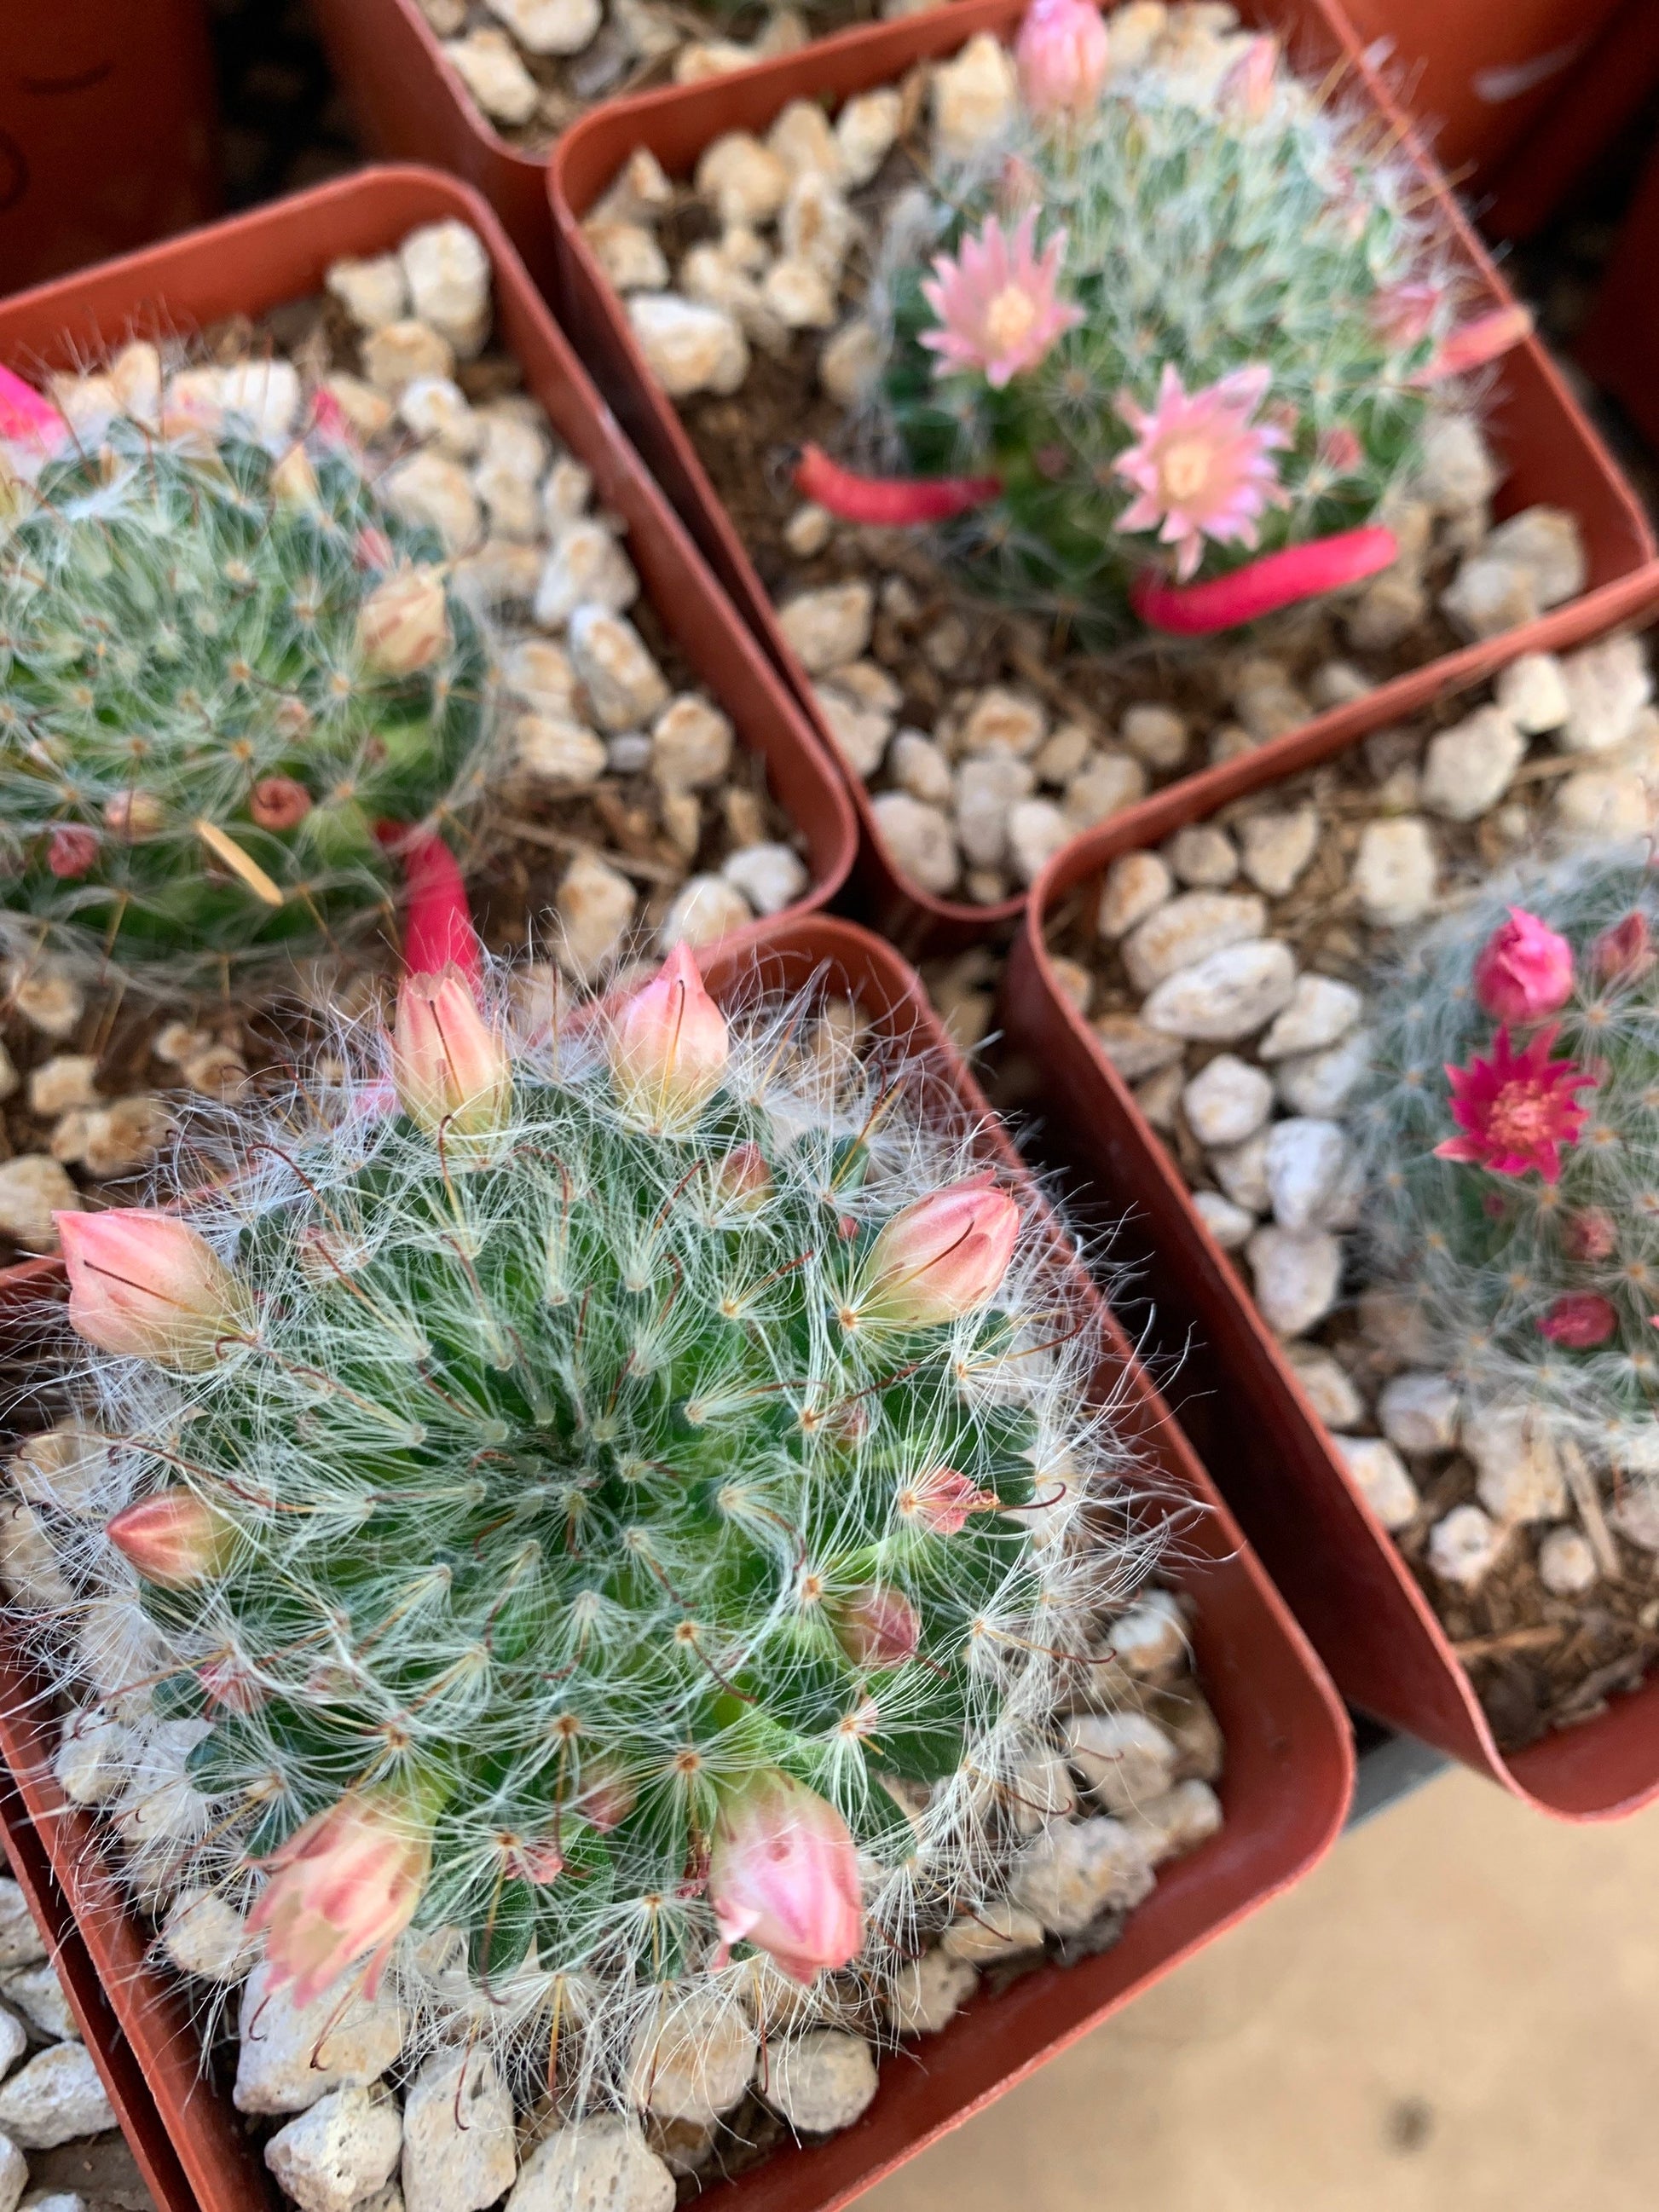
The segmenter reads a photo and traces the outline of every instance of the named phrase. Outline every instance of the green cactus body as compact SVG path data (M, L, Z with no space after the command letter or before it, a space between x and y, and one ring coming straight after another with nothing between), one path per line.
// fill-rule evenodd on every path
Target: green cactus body
M1130 1594L1152 1556L1123 1505L1121 1453L1087 1389L1099 1342L1037 1219L1024 1224L1000 1289L974 1313L922 1328L882 1319L870 1276L876 1237L900 1209L970 1172L969 1132L922 1121L926 1067L886 1051L860 1060L799 1004L758 1000L732 1024L731 1060L700 1107L653 1127L614 1080L602 1013L514 1051L510 1097L483 1125L422 1127L393 1109L385 1080L301 1097L265 1127L228 1125L234 1170L185 1211L251 1290L257 1320L204 1374L168 1379L140 1361L94 1358L82 1370L100 1425L127 1440L111 1506L185 1485L225 1534L211 1575L179 1589L140 1582L110 1544L88 1564L88 1584L140 1602L165 1649L156 1710L203 1729L187 1765L198 1799L190 1879L257 1893L251 1866L349 1791L393 1792L431 1838L431 1870L399 1964L408 1996L442 2008L421 1972L422 1938L460 1930L482 2016L502 2031L580 2015L613 2054L653 1986L708 1973L716 1932L704 1881L719 1807L759 1775L787 1774L836 1807L865 1858L867 1937L855 1968L877 1982L962 1899L994 1894L1017 1844L1009 1786L1085 1658L1097 1607ZM915 1648L896 1661L862 1635L872 1592L911 1609ZM177 1838L155 1845L177 1880Z
M1556 1437L1571 1439L1601 1464L1646 1464L1659 1443L1659 1334L1651 1318L1659 1310L1659 970L1646 946L1659 937L1659 888L1643 855L1596 851L1492 885L1433 930L1416 949L1376 1009L1374 1071L1356 1105L1353 1125L1367 1169L1368 1264L1373 1279L1404 1291L1434 1358L1459 1381L1474 1407L1539 1407ZM1570 1061L1593 1081L1573 1094L1585 1113L1577 1133L1559 1143L1557 1180L1540 1170L1498 1173L1482 1161L1437 1158L1436 1147L1457 1139L1448 1070L1492 1059L1498 1023L1476 997L1475 962L1516 907L1534 915L1572 947L1572 982L1562 1002L1534 1021L1508 1023L1511 1050L1543 1036L1552 1061ZM1559 1103L1546 1110L1542 1126L1560 1126ZM1601 941L1622 923L1624 939Z
M1062 614L1099 639L1124 626L1133 577L1169 562L1154 528L1122 526L1138 490L1118 470L1136 434L1124 406L1155 411L1168 368L1193 396L1243 370L1269 372L1255 420L1273 430L1276 489L1245 538L1206 538L1198 578L1219 577L1255 555L1370 523L1416 459L1429 400L1413 383L1455 319L1455 293L1424 216L1411 210L1418 179L1405 165L1374 152L1375 137L1279 67L1261 114L1152 62L1111 76L1092 112L1043 121L1020 106L991 151L942 172L934 191L912 189L889 225L874 298L888 352L873 411L889 453L921 476L1000 477L1002 497L948 526L946 552L983 591ZM1034 210L1039 249L1064 232L1056 299L1080 318L1000 386L972 366L940 373L939 355L921 343L941 319L922 293L932 257L954 255L994 217L1007 230Z
M376 588L441 556L435 540L386 514L349 449L314 437L279 459L238 428L178 441L118 417L95 448L50 460L0 543L0 902L15 945L40 945L151 975L173 988L198 970L204 981L286 956L317 955L388 904L396 867L376 841L377 827L428 819L464 781L485 728L489 656L473 615L447 592L446 631L422 665L388 674L363 647L358 618Z

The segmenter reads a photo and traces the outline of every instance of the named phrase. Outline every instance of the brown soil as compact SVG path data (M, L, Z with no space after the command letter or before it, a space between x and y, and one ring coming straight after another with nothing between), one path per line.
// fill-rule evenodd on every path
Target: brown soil
M1419 1513L1394 1539L1457 1650L1501 1745L1510 1751L1601 1711L1613 1692L1634 1686L1659 1651L1659 1605L1654 1558L1615 1535L1623 1573L1578 1599L1553 1596L1538 1579L1535 1535L1522 1527L1475 1593L1453 1590L1430 1571L1425 1554L1430 1529L1457 1504L1477 1502L1474 1464L1457 1452L1440 1462L1413 1462L1423 1500ZM1417 763L1430 737L1471 711L1468 698L1446 703L1407 726L1380 732L1322 767L1224 807L1210 818L1224 827L1249 812L1312 799L1329 829L1291 892L1269 902L1268 933L1290 942L1301 968L1361 985L1398 945L1395 932L1369 927L1345 890L1360 833L1370 820L1409 810L1389 800L1388 777ZM1559 776L1585 765L1583 757L1556 753L1540 739L1512 783L1509 802L1522 809L1507 838L1498 828L1505 806L1471 824L1433 823L1447 890L1477 881L1536 842ZM1138 1011L1142 997L1129 986L1115 946L1101 940L1093 924L1100 879L1082 884L1055 912L1047 934L1051 951L1080 963L1095 981L1088 1014ZM1337 1310L1304 1340L1333 1352L1369 1399L1399 1362L1381 1364L1349 1303ZM1177 1102L1173 1128L1157 1131L1193 1188L1215 1188L1200 1146ZM1249 1051L1237 1044L1188 1048L1188 1077L1221 1051ZM1223 1254L1245 1297L1251 1296L1250 1273L1241 1253Z

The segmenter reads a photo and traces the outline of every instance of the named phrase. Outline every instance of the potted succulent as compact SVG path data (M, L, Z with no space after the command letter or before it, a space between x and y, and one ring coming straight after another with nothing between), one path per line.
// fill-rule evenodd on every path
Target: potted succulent
M521 2192L599 2165L638 2202L667 2201L673 2169L715 2178L745 2129L828 2139L732 2185L751 2197L832 2202L874 2178L1316 1857L1340 1819L1351 1772L1341 1714L897 957L848 926L810 921L711 957L712 998L683 946L648 986L537 1028L453 968L404 982L393 1036L319 1070L299 1100L204 1125L170 1208L65 1217L68 1315L42 1314L70 1418L15 1462L41 1552L13 1549L12 1595L36 1627L53 1574L75 1586L57 1633L26 1647L69 1701L52 1717L16 1645L1 1729L27 1807L56 1864L64 1799L103 1809L89 1862L158 1925L161 1952L241 2022L234 2102L280 2120L264 2162L301 2197L319 2157L426 2191L468 2157L465 2186L490 2202L514 2180L513 2096L555 2095L526 2145ZM111 1987L203 2203L246 2205L249 2191L182 2096L190 2057L143 2033L154 1973ZM869 2038L944 2029L934 2066L873 2070ZM1025 1955L1031 1976L972 2002L978 1965ZM1068 1762L1104 1811L1076 1816Z
M289 1050L293 1024L261 1011L274 991L364 993L393 957L385 925L407 871L404 922L415 957L465 920L464 866L488 940L542 952L538 988L586 989L623 958L830 896L853 856L851 816L830 763L602 410L490 215L475 195L430 173L375 172L10 301L0 311L8 508L0 579L12 629L4 799L8 1162L0 1176L0 1228L25 1250L54 1249L49 1212L144 1165L174 1113L156 1082L217 1096ZM215 327L215 351L167 356L152 336Z
M1351 1700L1563 1815L1588 1819L1632 1809L1659 1790L1645 1612L1650 1508L1644 1455L1644 1142L1627 1124L1650 1024L1650 891L1643 859L1659 797L1659 726L1642 641L1618 633L1567 656L1530 655L1504 672L1488 703L1460 702L1304 760L1290 775L1252 763L1216 804L1189 792L1084 837L1044 875L1004 994L1009 1030L1042 1060L1048 1097L1114 1198L1150 1215L1160 1328L1192 1328L1213 1400L1193 1401L1198 1436L1226 1440L1226 1488Z
M966 937L1017 910L1019 886L1073 830L1136 802L1154 783L1297 731L1368 727L1543 639L1574 635L1652 591L1645 526L1434 174L1392 147L1398 121L1334 9L1257 9L1252 26L1218 30L1213 10L986 3L847 36L817 58L617 104L565 134L550 170L572 328L738 603L839 750L865 796L866 893L890 927ZM1335 100L1285 64L1285 52L1353 87ZM1492 362L1484 429L1465 371Z

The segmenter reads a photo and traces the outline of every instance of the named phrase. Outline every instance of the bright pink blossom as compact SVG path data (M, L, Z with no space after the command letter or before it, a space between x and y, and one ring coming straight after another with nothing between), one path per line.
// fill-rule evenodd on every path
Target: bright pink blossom
M175 1487L141 1498L118 1511L106 1524L106 1535L143 1580L167 1589L185 1588L218 1573L234 1540L234 1527L213 1506L186 1488Z
M883 1584L871 1584L854 1591L834 1614L836 1635L850 1658L861 1666L884 1668L901 1664L914 1656L920 1642L921 1621L915 1608L900 1591Z
M629 1117L651 1128L663 1127L696 1113L720 1084L729 1057L730 1042L726 1020L706 988L696 963L686 944L677 944L656 976L624 1002L617 1019L609 1049L613 1080Z
M1572 948L1567 940L1525 908L1510 907L1507 921L1500 925L1476 958L1473 973L1474 994L1482 1009L1498 1020L1522 1023L1534 1021L1561 1008L1571 993L1574 981Z
M1212 386L1189 395L1175 365L1165 363L1154 408L1144 410L1127 392L1118 398L1118 412L1138 435L1114 465L1140 495L1119 518L1117 528L1131 532L1160 526L1160 539L1177 549L1176 575L1182 582L1194 574L1206 540L1234 541L1253 549L1258 542L1257 520L1267 506L1287 504L1271 453L1288 442L1284 430L1270 422L1250 422L1268 389L1271 370L1259 363L1231 372Z
M1023 21L1014 50L1022 94L1027 110L1040 119L1089 113L1097 104L1109 66L1109 34L1099 8L1092 0L1034 0Z
M708 1866L708 1897L715 1912L722 1943L715 1963L724 1964L732 1943L743 1940L768 1953L783 1973L805 1984L820 1970L844 1966L861 1948L864 1926L856 1848L839 1813L828 1802L782 1771L767 1770L726 1799L717 1819Z
M945 1188L905 1208L882 1228L869 1256L866 1288L857 1307L860 1316L902 1327L922 1327L951 1321L987 1304L1003 1280L1018 1236L1020 1216L1014 1200L985 1174Z
M100 844L97 832L82 824L59 824L52 830L48 848L47 866L52 875L62 879L76 879L86 875L96 862Z
M1056 289L1067 239L1063 228L1050 234L1040 258L1035 252L1036 210L1027 210L1009 237L996 216L988 217L979 235L964 237L956 262L943 254L933 259L933 276L922 283L921 292L941 326L921 334L921 343L939 355L936 374L981 370L994 388L1004 387L1014 375L1039 363L1059 337L1083 319L1081 309L1058 301Z
M50 454L69 441L71 432L60 410L15 373L0 366L0 443L14 445L36 454Z
M1577 1142L1589 1113L1573 1094L1595 1086L1596 1077L1570 1059L1551 1059L1556 1028L1537 1031L1518 1053L1513 1048L1506 1024L1497 1030L1489 1060L1473 1054L1468 1068L1445 1067L1452 1091L1451 1114L1463 1133L1435 1147L1436 1157L1475 1164L1500 1175L1520 1176L1535 1169L1550 1185L1559 1180L1561 1148Z
M1590 967L1598 978L1609 982L1632 981L1653 966L1656 956L1651 947L1650 926L1644 914L1634 910L1597 936L1590 948Z
M1607 1341L1615 1332L1618 1323L1617 1311L1606 1298L1592 1293L1569 1293L1557 1297L1537 1325L1539 1332L1555 1343L1570 1349L1589 1349Z
M245 1337L251 1324L252 1304L245 1287L195 1230L173 1216L143 1209L125 1208L93 1212L61 1212L55 1214L70 1285L68 1318L81 1337L105 1351L143 1358L187 1373L213 1367L225 1342Z
M350 1794L305 1823L290 1840L263 1863L271 1877L249 1917L249 1933L264 1933L269 1990L292 1984L295 2002L303 2008L324 1994L354 1965L368 1957L365 1994L374 1995L392 1950L413 1917L431 1869L431 1837L425 1825L389 1793Z

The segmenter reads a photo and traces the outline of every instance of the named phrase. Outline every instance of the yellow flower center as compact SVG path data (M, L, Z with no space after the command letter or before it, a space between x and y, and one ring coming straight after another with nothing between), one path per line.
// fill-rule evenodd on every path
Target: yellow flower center
M1027 292L1017 284L1008 284L990 300L984 314L984 334L993 349L1003 354L1018 346L1028 335L1036 318L1036 307Z
M1188 439L1174 441L1164 450L1159 465L1160 481L1166 498L1172 502L1186 504L1203 490L1210 471L1212 455L1208 444L1199 439Z

